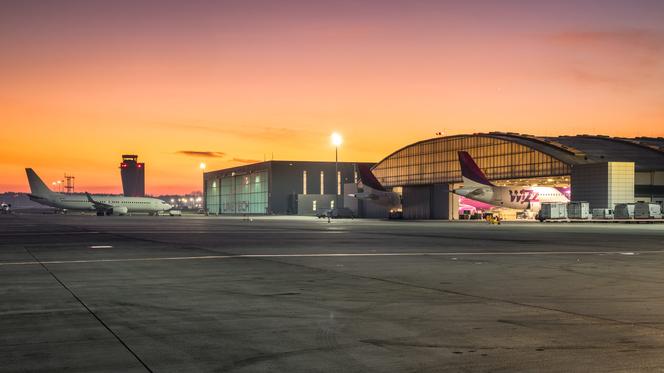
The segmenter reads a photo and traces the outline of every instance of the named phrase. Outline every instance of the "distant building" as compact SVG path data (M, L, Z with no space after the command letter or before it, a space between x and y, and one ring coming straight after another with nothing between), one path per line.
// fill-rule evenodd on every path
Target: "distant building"
M290 214L311 215L335 207L343 207L346 184L357 182L356 162L338 162L338 175L335 176L335 162L285 161L266 161L237 167L208 172L204 173L204 196L205 206L210 214Z
M120 165L123 193L125 196L136 197L140 197L145 196L145 164L137 162L138 155L122 155L122 162Z

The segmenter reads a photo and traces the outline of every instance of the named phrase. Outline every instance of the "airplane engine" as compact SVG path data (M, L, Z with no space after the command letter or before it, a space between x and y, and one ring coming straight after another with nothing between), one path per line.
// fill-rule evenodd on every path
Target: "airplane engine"
M109 211L111 213L108 215L115 215L119 216L126 215L128 212L128 208L123 206L118 206L120 207L115 207Z

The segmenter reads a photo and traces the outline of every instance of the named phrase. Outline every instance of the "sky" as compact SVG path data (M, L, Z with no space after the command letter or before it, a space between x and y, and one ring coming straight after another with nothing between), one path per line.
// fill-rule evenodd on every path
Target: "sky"
M479 1L376 0L184 1L71 1L5 0L0 3L0 171L0 191L28 191L24 168L33 167L46 182L61 179L65 172L76 176L77 191L121 193L119 166L122 154L137 154L146 165L146 190L149 194L184 193L201 189L200 161L213 170L269 159L292 160L335 160L329 134L337 130L345 139L339 150L340 161L378 161L399 148L442 132L447 135L494 131L505 131L549 136L584 133L617 136L664 136L664 1L527 1L523 0Z

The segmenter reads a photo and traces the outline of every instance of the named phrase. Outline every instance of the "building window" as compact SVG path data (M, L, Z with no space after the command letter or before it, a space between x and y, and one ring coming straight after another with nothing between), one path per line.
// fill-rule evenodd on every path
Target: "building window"
M324 171L321 171L320 174L320 194L323 195L324 193Z
M317 201L315 200L313 200L312 205L312 210L315 211L317 210Z
M307 193L307 170L303 171L303 193L301 194L306 195Z
M341 195L341 172L339 171L337 171L337 195Z
M357 184L358 180L358 175L357 171L354 171L354 183Z

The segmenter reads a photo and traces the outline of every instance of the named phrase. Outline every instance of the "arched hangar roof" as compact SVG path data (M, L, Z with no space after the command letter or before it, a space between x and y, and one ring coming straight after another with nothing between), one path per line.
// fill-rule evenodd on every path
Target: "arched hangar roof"
M563 136L555 138L555 140L568 146L583 149L589 160L596 162L608 161L627 162L635 162L635 171L649 171L664 170L664 147L664 142L658 145L654 138L649 141L636 139L620 138L596 135L579 135L575 136Z
M578 136L542 137L514 133L492 132L439 137L424 140L404 147L387 156L373 168L374 175L386 186L421 185L439 183L455 183L461 181L461 174L457 156L458 151L467 150L490 179L497 180L570 175L573 165L608 161L626 161L635 162L637 171L664 170L664 150L650 143L636 139L627 139L582 135Z

